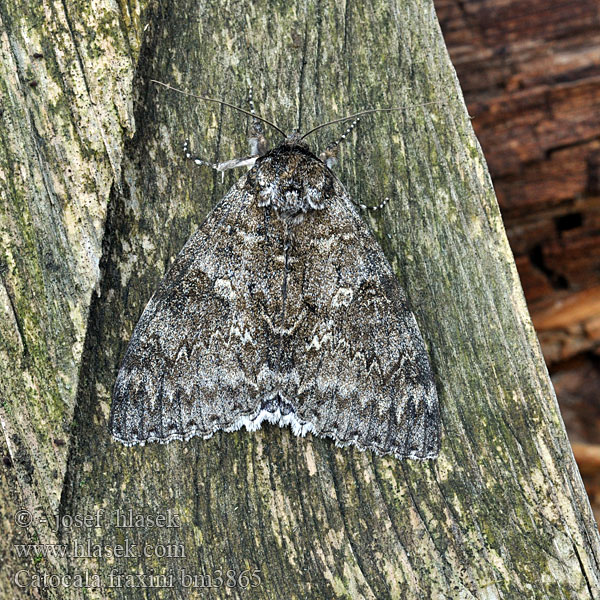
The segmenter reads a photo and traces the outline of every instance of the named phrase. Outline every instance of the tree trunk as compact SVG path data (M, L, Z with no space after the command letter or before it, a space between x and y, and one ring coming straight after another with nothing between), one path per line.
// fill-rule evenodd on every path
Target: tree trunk
M5 442L2 495L3 562L0 598L26 598L37 585L40 597L73 598L600 598L598 536L527 310L483 157L472 130L430 1L320 2L157 2L150 5L45 1L32 8L7 0L0 6L2 123L1 303L2 404L0 414ZM239 174L220 175L184 162L180 146L188 136L194 149L211 161L245 156L248 121L242 115L160 88L150 78L244 106L250 81L258 112L286 130L301 129L372 106L407 106L406 110L364 118L343 150L338 175L355 198L366 205L392 198L380 217L367 216L405 289L429 349L441 403L443 425L442 452L436 461L411 462L335 446L329 439L294 437L289 429L266 425L258 432L223 433L211 439L127 448L108 437L107 422L116 370L134 326L170 261ZM67 544L67 556L17 556L29 542ZM346 128L344 124L319 131L310 141L313 149L322 148Z

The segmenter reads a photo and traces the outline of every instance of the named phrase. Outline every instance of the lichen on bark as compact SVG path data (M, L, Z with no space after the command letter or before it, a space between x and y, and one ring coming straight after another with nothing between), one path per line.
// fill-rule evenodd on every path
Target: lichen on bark
M430 1L324 2L198 2L113 5L43 4L28 14L9 2L1 6L3 137L0 166L2 181L2 358L7 374L2 380L2 425L12 465L4 470L2 526L11 544L29 540L10 520L20 505L40 505L42 516L102 514L102 527L31 528L41 542L136 544L138 549L182 544L185 556L137 556L20 561L9 554L0 579L2 597L19 597L12 578L18 567L72 575L87 570L101 576L107 590L63 588L43 593L63 598L145 598L149 590L109 585L111 573L192 573L216 576L217 570L260 570L260 585L244 593L240 588L212 587L210 597L303 598L598 598L598 537L526 308L482 154L473 133ZM372 106L406 106L405 111L365 119L344 148L338 174L352 195L367 205L391 197L383 216L368 218L407 293L429 349L442 406L443 446L439 460L416 464L335 447L331 442L268 426L253 434L243 431L168 445L126 449L109 438L106 426L116 369L136 320L174 255L235 179L185 164L179 148L186 138L209 160L233 158L246 152L247 119L157 87L150 78L244 105L250 79L259 112L290 131ZM177 513L180 527L116 527L116 510L148 515ZM199 597L178 579L155 597ZM310 145L318 149L341 133L343 127L316 134ZM43 65L30 57L40 46Z

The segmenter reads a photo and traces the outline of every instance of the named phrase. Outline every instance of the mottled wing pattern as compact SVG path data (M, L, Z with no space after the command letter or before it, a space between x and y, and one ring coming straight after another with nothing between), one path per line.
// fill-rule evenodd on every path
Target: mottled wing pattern
M242 187L243 177L223 199L183 248L145 309L134 331L115 383L109 428L115 438L128 445L150 441L166 442L195 436L210 437L217 429L232 430L255 418L265 397L274 386L270 378L275 367L277 344L269 316L281 313L281 267L269 253L271 247L283 247L283 240L274 238L268 223L268 216Z
M438 455L440 444L438 401L427 353L414 316L407 306L401 287L377 242L355 210L340 183L336 180L336 192L326 209L310 213L295 229L288 276L283 361L280 368L287 376L282 395L294 408L299 420L310 424L310 429L318 434L333 437L339 445L353 444L362 449L368 448L380 453L391 453L400 458L432 458Z
M434 458L439 452L440 438L437 394L423 340L398 282L374 237L359 217L338 179L306 148L282 145L258 160L255 167L233 187L182 250L146 308L132 336L114 387L110 427L115 438L127 444L211 436L216 430L257 429L264 419L283 425L291 424L295 434L313 433L334 438L338 445L352 445L401 458Z

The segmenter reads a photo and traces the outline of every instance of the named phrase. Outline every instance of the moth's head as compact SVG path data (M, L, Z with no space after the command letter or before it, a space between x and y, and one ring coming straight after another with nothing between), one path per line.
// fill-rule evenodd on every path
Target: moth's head
M293 133L284 135L282 141L276 144L269 149L265 148L265 152L259 152L258 154L260 158L267 156L293 154L300 154L306 156L310 156L315 159L318 159L312 152L309 146L302 138L303 134L296 129Z
M304 140L305 134L302 134L300 131L296 130L294 132L286 136L284 142L280 145L292 150L297 149L303 152L312 154L310 147ZM337 157L339 141L328 146L315 157L327 165L327 167L332 168L337 162Z
M296 130L290 134L288 134L285 138L284 144L288 146L297 147L301 148L308 151L309 147L308 144L302 140L303 136L298 130Z
M298 131L283 137L283 141L261 156L256 157L256 161L243 181L244 189L254 196L259 207L270 207L289 225L297 225L303 222L307 214L324 209L336 194L335 177L320 158L312 153Z
M271 151L285 147L287 151L297 149L303 152L311 152L307 143L303 141L303 135L298 129L289 134L282 134L283 140L279 143L269 149L269 146L264 135L262 125L259 121L255 120L250 129L251 134L249 139L250 145L250 150L252 155L263 156Z

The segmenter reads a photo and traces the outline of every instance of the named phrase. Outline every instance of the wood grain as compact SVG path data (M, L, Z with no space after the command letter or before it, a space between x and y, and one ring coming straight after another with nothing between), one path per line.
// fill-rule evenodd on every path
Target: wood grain
M571 305L575 314L583 314L595 309L586 292L600 287L600 14L597 1L589 0L573 3L562 0L555 2L508 0L478 0L466 3L455 0L436 0L436 6L449 50L463 89L474 127L485 153L527 300L535 322L549 311L561 310L565 302ZM586 327L585 319L579 319L572 328L557 327L552 330L545 327L540 339L548 363L556 370L563 368L562 363L576 357L586 357L593 361L600 350L600 330ZM581 393L585 395L586 379L580 370Z
M353 3L216 2L204 1L149 6L96 4L41 4L38 13L21 13L11 1L1 7L4 118L13 124L0 163L3 186L2 238L3 282L2 357L3 365L1 422L12 467L4 467L9 486L2 489L2 531L9 540L100 544L104 557L19 560L12 554L3 556L0 597L25 598L28 591L14 588L16 570L99 574L107 589L42 591L60 598L486 598L599 598L598 533L566 436L540 349L529 316L488 173L443 42L432 4L424 1ZM110 439L106 424L117 365L140 313L170 261L233 180L184 164L179 147L187 136L210 161L233 158L245 151L246 120L150 85L151 78L243 105L250 77L259 111L285 129L302 128L369 106L409 105L405 112L366 120L343 152L339 176L353 196L370 205L391 196L385 215L369 220L406 291L431 356L442 409L442 453L437 461L422 463L383 458L270 426L253 434L238 432L163 446L126 448ZM195 590L183 584L181 571L218 578L217 571L259 569L261 585L249 590L224 585ZM177 527L117 527L116 512L137 515L177 514ZM126 574L174 574L174 584L161 589L125 588ZM101 514L101 527L62 526L56 535L38 519ZM49 56L34 89L26 83L33 37ZM11 518L19 506L39 507L33 527L18 530ZM105 556L117 545L136 544L136 556ZM312 147L322 147L344 128L316 134ZM58 369L57 355L71 362L67 374ZM85 255L97 269L79 267ZM171 556L156 555L171 544Z

